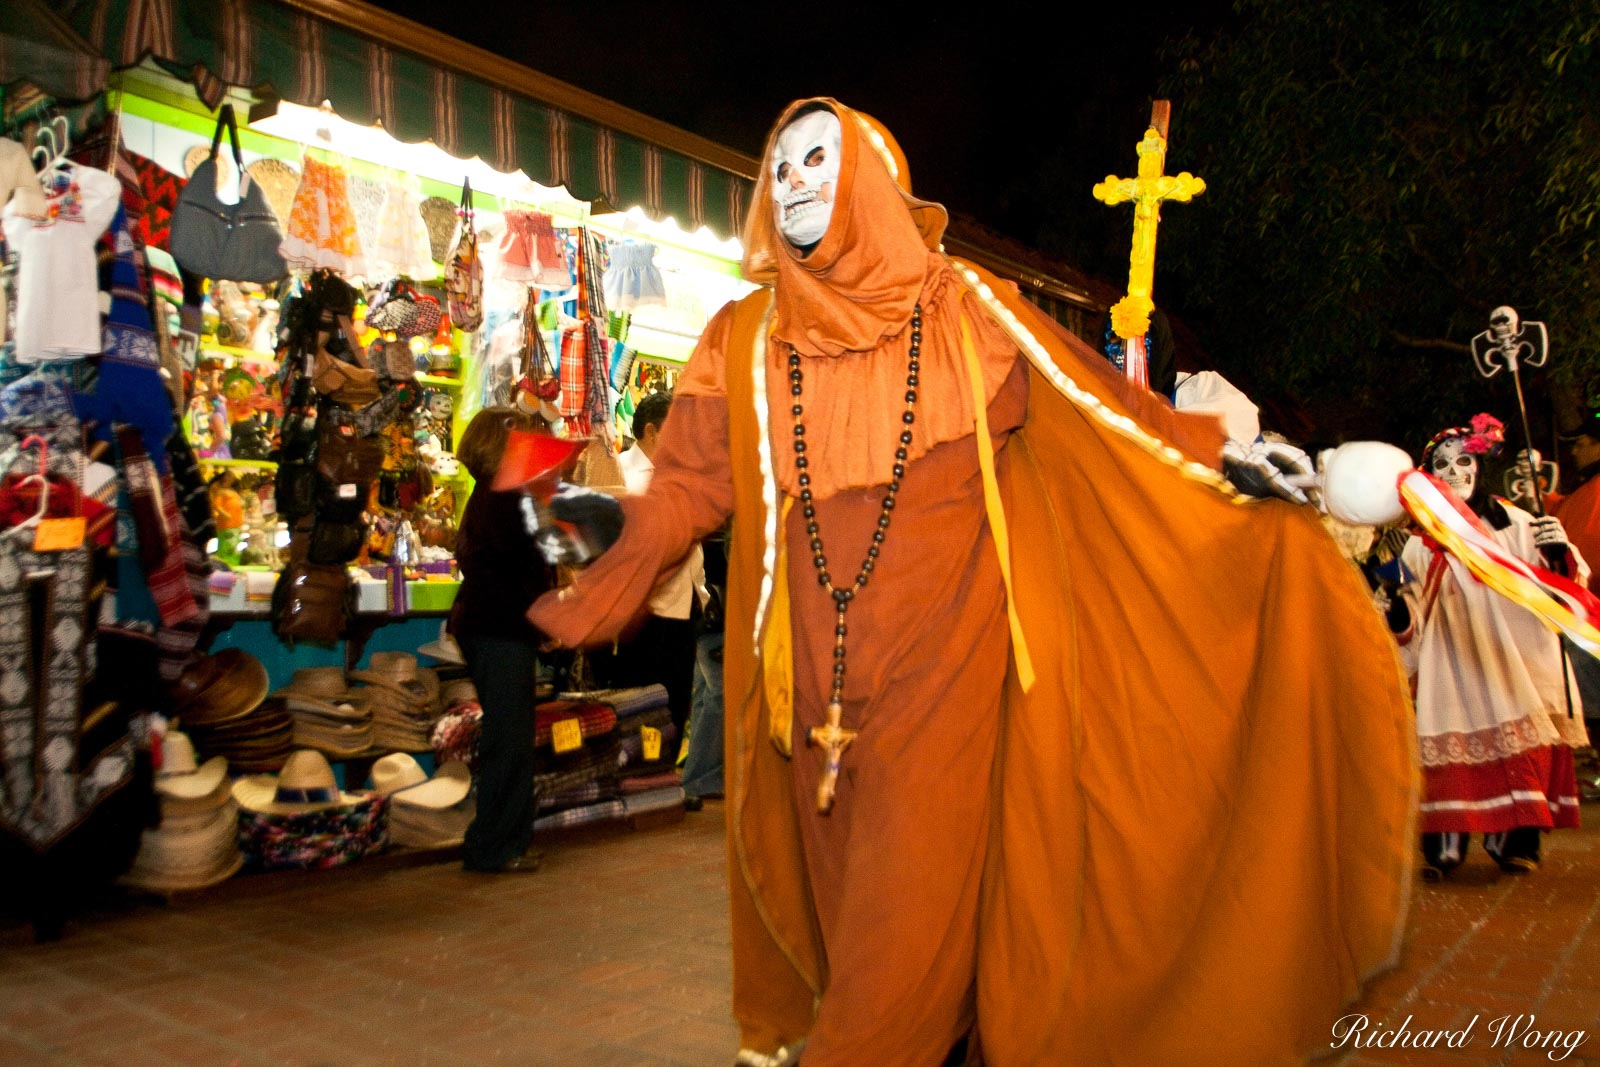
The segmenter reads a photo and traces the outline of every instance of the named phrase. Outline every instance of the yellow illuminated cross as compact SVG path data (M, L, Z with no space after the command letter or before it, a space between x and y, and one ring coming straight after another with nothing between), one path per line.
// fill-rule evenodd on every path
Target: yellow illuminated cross
M1125 339L1141 338L1149 330L1149 317L1154 308L1152 293L1155 250L1161 203L1165 201L1187 202L1205 190L1205 182L1185 171L1173 177L1164 174L1169 106L1168 101L1155 101L1151 123L1138 147L1138 177L1121 179L1111 175L1093 187L1093 196L1110 206L1132 201L1136 208L1127 295L1110 309L1114 333Z

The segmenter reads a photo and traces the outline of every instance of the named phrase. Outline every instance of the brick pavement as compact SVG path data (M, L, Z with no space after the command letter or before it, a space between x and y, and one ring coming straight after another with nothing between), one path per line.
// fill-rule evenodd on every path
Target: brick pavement
M496 878L465 874L450 863L407 867L369 863L337 871L246 876L164 906L127 901L75 920L60 943L34 947L24 926L0 919L0 1064L327 1067L506 1064L653 1067L726 1065L737 1042L730 1012L721 804L708 803L704 812L651 831L581 829L547 841L543 871ZM1548 837L1544 869L1527 879L1501 876L1478 849L1452 883L1415 888L1402 962L1350 1009L1391 1030L1409 1015L1411 1032L1461 1027L1478 1014L1473 1043L1461 1051L1366 1049L1331 1060L1344 1067L1380 1064L1526 1064L1551 1062L1543 1052L1490 1047L1493 1018L1533 1014L1539 1029L1587 1030L1590 1038L1562 1063L1600 1066L1600 808L1589 805L1589 829Z

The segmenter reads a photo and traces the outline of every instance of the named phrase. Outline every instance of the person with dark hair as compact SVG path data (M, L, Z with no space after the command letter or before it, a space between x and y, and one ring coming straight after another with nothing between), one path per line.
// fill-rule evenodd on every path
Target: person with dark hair
M463 433L456 454L478 484L467 504L457 536L456 558L462 581L447 626L461 647L482 707L478 765L476 813L463 841L463 868L488 873L537 870L538 854L529 852L536 809L533 787L537 654L546 637L525 618L528 608L539 595L555 586L554 570L546 564L524 520L521 493L492 492L490 488L512 430L549 432L544 420L509 407L488 407L477 412Z
M1379 598L1416 680L1416 725L1424 794L1419 814L1425 880L1440 881L1465 860L1471 833L1483 833L1485 849L1505 873L1520 874L1538 869L1542 831L1578 826L1579 811L1573 750L1587 744L1579 695L1560 641L1530 612L1474 578L1463 563L1435 543L1414 534L1400 554L1407 580L1396 599ZM1569 543L1559 518L1536 516L1491 493L1480 472L1481 458L1494 454L1503 438L1503 425L1491 416L1479 415L1468 425L1441 430L1425 447L1421 467L1445 485L1474 513L1503 549L1526 563L1561 573L1583 586L1589 579L1589 565Z

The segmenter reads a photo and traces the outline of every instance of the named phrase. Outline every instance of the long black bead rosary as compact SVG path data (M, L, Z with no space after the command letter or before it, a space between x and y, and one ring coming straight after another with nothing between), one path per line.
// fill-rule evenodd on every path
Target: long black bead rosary
M808 741L824 749L825 761L824 773L818 787L818 811L825 814L832 808L842 755L858 731L842 729L842 693L846 667L847 610L856 595L864 589L876 565L889 526L911 442L920 366L921 312L920 303L913 309L905 399L906 405L895 461L870 546L852 584L841 588L834 585L828 568L810 485L803 418L801 357L791 344L788 362L794 424L793 441L800 503L819 584L835 602L836 620L832 686L826 710L827 723L809 730Z

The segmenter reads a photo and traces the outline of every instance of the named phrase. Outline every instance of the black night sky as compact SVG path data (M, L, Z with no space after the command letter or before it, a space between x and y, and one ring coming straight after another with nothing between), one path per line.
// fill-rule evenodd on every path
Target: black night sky
M1029 244L1038 243L1032 219L1039 196L1072 197L1087 211L1107 211L1090 197L1090 187L1109 172L1129 173L1162 70L1156 56L1161 39L1187 31L1208 32L1224 24L1230 5L1222 0L1150 0L1071 12L1009 1L954 6L860 5L844 2L659 5L638 0L576 4L443 3L402 0L387 9L754 157L783 105L797 98L824 94L879 117L902 142L918 192ZM1183 168L1182 101L1174 101L1172 167ZM1039 170L1047 168L1053 180L1040 183Z

